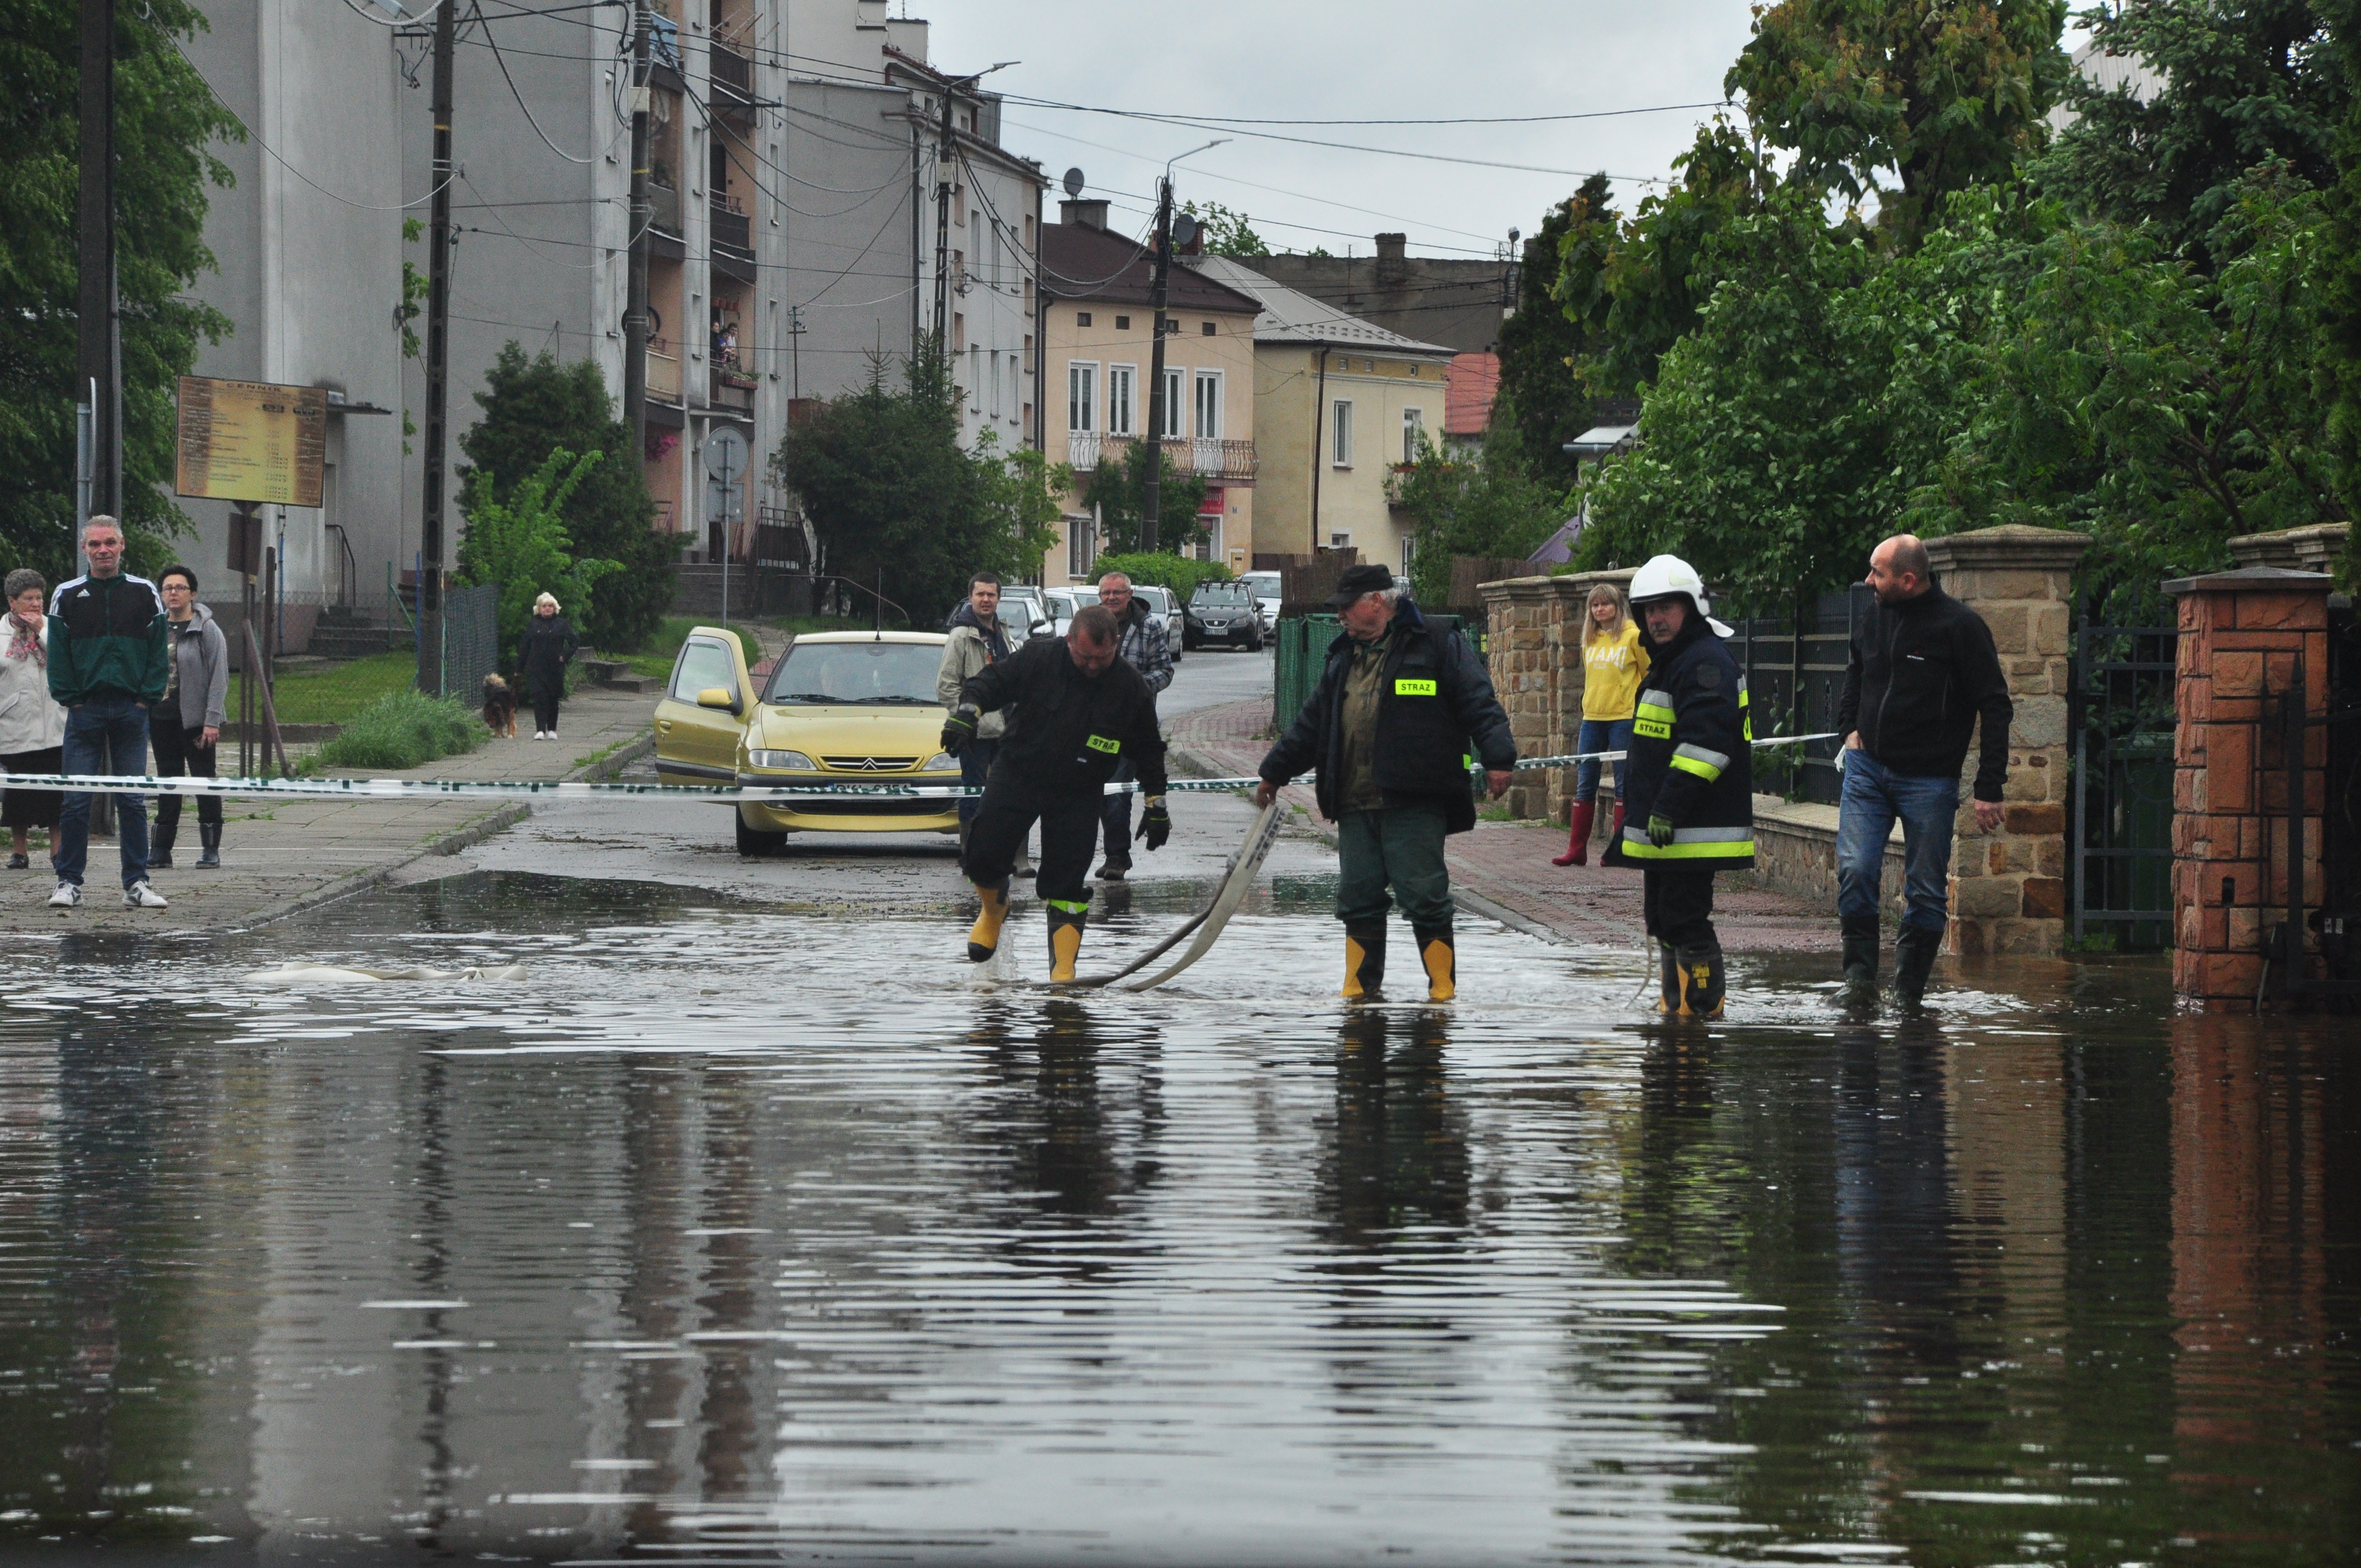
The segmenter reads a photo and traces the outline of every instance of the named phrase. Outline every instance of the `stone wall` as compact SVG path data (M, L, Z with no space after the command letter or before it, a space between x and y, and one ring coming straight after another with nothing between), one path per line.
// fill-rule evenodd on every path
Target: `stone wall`
M1593 586L1602 581L1627 586L1633 570L1620 570L1512 578L1482 585L1479 590L1488 616L1490 673L1511 723L1521 758L1568 754L1575 751L1582 704L1583 674L1579 640L1584 604ZM1503 802L1517 817L1565 822L1576 783L1576 770L1568 767L1518 774ZM1601 793L1612 795L1604 779Z
M1755 795L1756 878L1761 885L1832 912L1836 905L1838 885L1836 850L1839 813L1834 806L1783 801L1774 795ZM1888 924L1898 924L1905 908L1905 841L1899 822L1891 830L1883 861L1881 910Z
M2240 567L2260 565L2313 573L2333 574L2335 560L2343 554L2353 525L2338 522L2238 537L2230 541L2229 549Z

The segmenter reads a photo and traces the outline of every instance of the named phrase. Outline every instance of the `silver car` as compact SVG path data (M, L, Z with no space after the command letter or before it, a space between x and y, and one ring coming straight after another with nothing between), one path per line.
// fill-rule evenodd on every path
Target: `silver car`
M1176 663L1182 659L1185 626L1180 611L1168 589L1160 586L1134 584L1134 596L1147 604L1149 612L1162 619L1166 628L1170 652Z

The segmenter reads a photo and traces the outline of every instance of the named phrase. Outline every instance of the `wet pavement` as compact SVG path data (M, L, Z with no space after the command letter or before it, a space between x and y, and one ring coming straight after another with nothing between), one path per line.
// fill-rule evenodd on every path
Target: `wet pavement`
M965 963L947 857L843 844L699 879L694 834L628 855L607 825L549 814L479 851L583 874L485 869L370 894L241 937L75 937L14 948L0 1034L0 1554L24 1562L1773 1563L2325 1564L2361 1555L2361 1086L2351 1022L2172 1017L2153 960L1986 970L1916 1019L1840 1014L1817 959L1741 959L1727 1025L1668 1032L1635 1006L1632 957L1466 922L1457 1003L1340 1004L1325 868L1300 845L1204 963L1145 996L1048 992L1038 913L1020 910L994 965ZM1149 943L1205 886L1171 877L1105 902L1083 953L1087 974ZM284 988L251 977L291 963L461 970L514 962L525 978ZM892 865L903 889L874 904L826 893Z

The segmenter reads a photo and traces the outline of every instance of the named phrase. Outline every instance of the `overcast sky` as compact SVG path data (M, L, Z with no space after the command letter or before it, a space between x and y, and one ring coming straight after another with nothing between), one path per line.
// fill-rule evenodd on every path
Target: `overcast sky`
M1658 0L1639 5L1592 0L1196 0L1188 5L1138 4L1137 0L906 0L909 15L928 18L933 62L962 73L1016 58L986 82L1009 95L1166 114L1363 120L1573 114L1718 102L1726 71L1751 32L1747 0ZM1069 166L1083 169L1093 193L1115 201L1117 226L1143 229L1161 161L1222 134L1236 139L1188 159L1176 173L1176 191L1246 212L1271 248L1368 252L1374 232L1405 230L1413 254L1487 255L1512 225L1531 235L1543 214L1593 170L1618 175L1617 203L1628 211L1689 144L1709 108L1548 124L1468 126L1262 126L1282 135L1559 170L1532 172L1312 147L1246 136L1238 126L1210 129L1009 104L1003 142L1042 163L1054 182Z

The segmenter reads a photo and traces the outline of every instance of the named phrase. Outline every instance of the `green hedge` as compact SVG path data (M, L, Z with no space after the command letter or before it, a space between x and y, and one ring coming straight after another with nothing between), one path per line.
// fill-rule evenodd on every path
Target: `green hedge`
M321 746L309 760L313 766L411 769L445 756L473 751L489 733L478 714L456 699L431 697L412 689L382 696L345 723L336 736Z
M1192 597L1195 588L1201 582L1231 580L1233 574L1225 564L1216 561L1202 561L1159 552L1102 554L1092 568L1095 577L1120 571L1137 584L1164 586L1183 604Z

